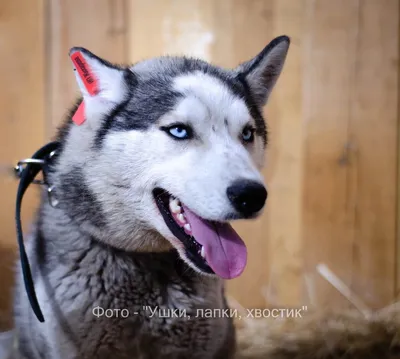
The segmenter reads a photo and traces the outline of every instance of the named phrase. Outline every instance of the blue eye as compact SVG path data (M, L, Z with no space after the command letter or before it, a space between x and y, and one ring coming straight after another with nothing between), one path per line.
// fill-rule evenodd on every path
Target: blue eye
M192 138L192 132L191 128L185 125L181 124L174 124L174 125L167 127L162 127L160 128L175 139L182 140L184 140Z
M188 134L187 130L185 128L178 126L174 127L169 129L169 133L173 136L182 139L187 138Z
M251 126L247 126L243 129L242 134L242 140L249 143L254 141L254 132L255 132L254 128L250 127Z

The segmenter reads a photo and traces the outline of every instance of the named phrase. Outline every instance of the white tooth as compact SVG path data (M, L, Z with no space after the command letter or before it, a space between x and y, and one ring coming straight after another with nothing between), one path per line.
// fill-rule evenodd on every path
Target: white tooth
M177 215L177 219L178 219L180 223L185 224L186 222L185 218L182 213L180 213Z
M172 199L174 200L170 200L169 205L170 209L172 213L179 213L181 212L181 208L178 203L179 203L177 199Z
M191 232L191 227L189 223L187 223L183 226L184 228L185 229L189 232Z
M177 205L177 206L173 208L172 212L175 213L181 213L182 210L180 206Z
M205 256L205 253L204 246L202 246L201 251L201 255L204 259Z

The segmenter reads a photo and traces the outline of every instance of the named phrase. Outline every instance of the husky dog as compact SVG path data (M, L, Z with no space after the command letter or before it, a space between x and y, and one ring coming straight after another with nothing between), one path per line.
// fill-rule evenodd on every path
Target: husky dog
M50 166L48 181L54 189L59 204L54 208L44 197L27 247L36 293L45 318L45 323L38 322L32 311L19 273L15 298L15 318L21 357L30 359L123 358L153 359L158 358L228 359L234 356L235 343L232 319L226 313L223 280L238 277L246 266L247 254L245 244L229 224L231 220L256 218L262 211L268 194L261 175L267 136L262 110L281 72L289 46L289 37L282 36L273 40L257 56L233 69L220 68L198 59L166 56L142 61L130 67L115 66L82 48L73 48L69 55L80 54L75 72L82 96L58 133L59 148ZM78 110L85 120L79 126L72 119ZM90 92L84 81L97 86L97 91Z

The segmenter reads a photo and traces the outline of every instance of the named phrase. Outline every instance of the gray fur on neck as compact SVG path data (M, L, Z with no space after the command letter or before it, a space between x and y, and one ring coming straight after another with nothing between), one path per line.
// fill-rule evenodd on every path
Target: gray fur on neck
M16 295L16 325L19 332L21 353L28 358L143 358L229 358L234 348L233 329L231 319L196 317L199 309L218 309L226 307L220 279L200 276L190 269L179 257L175 251L155 253L126 252L99 242L83 231L77 223L62 209L54 209L44 200L32 236L27 245L39 301L45 317L45 323L39 323L34 316L26 297L21 279L18 284ZM93 312L95 308L109 309L109 315L96 316L101 310ZM122 309L130 313L126 319L120 315ZM172 317L174 312L184 313L185 317Z

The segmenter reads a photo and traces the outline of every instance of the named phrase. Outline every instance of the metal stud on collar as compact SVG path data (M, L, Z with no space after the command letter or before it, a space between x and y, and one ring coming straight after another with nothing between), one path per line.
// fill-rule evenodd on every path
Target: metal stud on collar
M59 203L59 201L56 195L55 191L55 187L53 186L49 186L47 189L48 196L49 202L52 207L57 207L57 206Z

